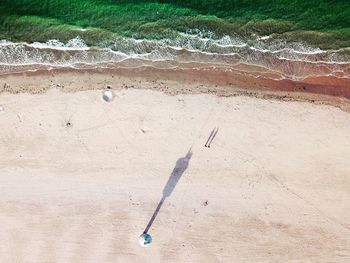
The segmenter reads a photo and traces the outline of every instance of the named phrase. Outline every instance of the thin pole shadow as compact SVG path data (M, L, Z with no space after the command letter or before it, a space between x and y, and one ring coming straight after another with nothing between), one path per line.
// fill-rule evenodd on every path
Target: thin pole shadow
M220 129L215 127L211 132L210 135L207 140L205 144L205 148L206 147L210 148L210 146L212 142L216 136L219 130Z
M219 130L219 128L217 128L210 141L207 147L210 148L212 142L216 136Z
M216 129L216 126L211 132L205 144L205 147L207 147L210 140L214 133Z
M178 159L174 168L162 192L162 197L159 203L145 229L143 233L143 234L147 234L158 214L166 198L170 196L175 188L180 179L188 167L190 160L192 157L193 153L191 148L184 157Z

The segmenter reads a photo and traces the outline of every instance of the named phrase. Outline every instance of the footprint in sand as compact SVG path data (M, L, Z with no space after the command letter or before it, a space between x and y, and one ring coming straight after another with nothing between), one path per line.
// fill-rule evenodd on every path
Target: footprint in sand
M146 126L142 126L140 129L140 130L142 133L146 133L150 131L150 129Z

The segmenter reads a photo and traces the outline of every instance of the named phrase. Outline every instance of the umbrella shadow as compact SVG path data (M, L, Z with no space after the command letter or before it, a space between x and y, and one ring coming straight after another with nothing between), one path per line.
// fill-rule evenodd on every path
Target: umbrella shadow
M162 193L162 197L159 203L145 229L143 233L147 234L158 214L166 198L170 196L171 195L180 179L188 167L193 154L191 148L184 157L178 159L172 172L166 184L163 189Z

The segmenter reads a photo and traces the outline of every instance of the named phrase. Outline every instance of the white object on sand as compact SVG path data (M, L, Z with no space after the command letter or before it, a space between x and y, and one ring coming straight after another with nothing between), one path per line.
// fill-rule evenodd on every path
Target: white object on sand
M113 100L114 96L113 92L111 91L113 90L106 90L103 92L102 99L106 102L111 102Z

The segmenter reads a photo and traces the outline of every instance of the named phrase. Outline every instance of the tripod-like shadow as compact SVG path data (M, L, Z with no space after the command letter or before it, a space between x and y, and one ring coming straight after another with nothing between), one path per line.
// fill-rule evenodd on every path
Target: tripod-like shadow
M192 150L190 149L185 156L177 160L176 164L164 188L163 189L163 195L157 207L152 216L143 233L146 234L149 230L153 223L166 198L170 196L182 176L187 168L188 168L189 162L192 156Z

